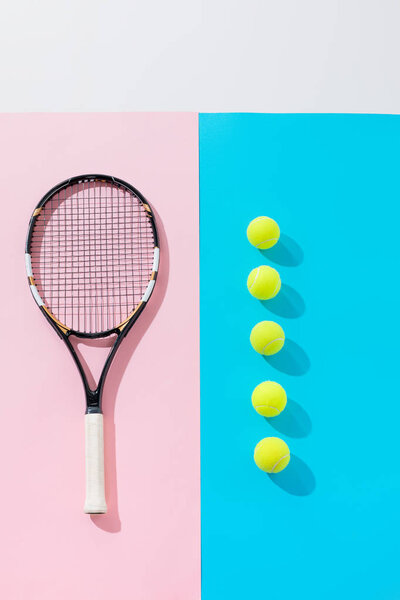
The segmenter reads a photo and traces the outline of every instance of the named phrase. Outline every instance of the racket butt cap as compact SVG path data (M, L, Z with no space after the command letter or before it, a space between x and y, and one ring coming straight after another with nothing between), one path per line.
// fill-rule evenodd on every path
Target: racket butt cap
M107 507L106 505L100 506L90 506L85 504L84 509L84 513L89 514L105 514L107 511Z

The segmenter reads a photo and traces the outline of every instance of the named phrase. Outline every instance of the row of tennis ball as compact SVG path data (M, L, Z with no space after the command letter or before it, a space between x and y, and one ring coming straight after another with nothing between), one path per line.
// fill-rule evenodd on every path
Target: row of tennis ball
M275 437L268 437L261 440L254 449L254 459L257 466L262 470L269 473L277 473L283 470L288 464L290 460L290 449L282 439ZM252 393L252 405L261 416L272 417L279 415L285 408L287 401L287 396L285 390L278 382L266 381L259 384ZM269 356L275 354L281 350L285 341L285 335L281 326L273 321L263 321L256 324L251 332L250 341L253 348L260 354ZM281 288L281 281L277 269L263 265L252 270L248 276L247 285L249 292L256 298L260 300L269 300L276 296ZM278 224L269 217L261 216L251 221L247 229L247 237L251 244L257 248L264 250L270 248L276 244L280 236L280 230Z

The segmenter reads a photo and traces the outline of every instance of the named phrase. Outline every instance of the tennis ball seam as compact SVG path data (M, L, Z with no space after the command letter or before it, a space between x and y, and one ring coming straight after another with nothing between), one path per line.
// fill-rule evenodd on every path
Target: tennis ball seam
M263 354L266 348L271 344L278 341L284 341L284 338L274 338L276 339L272 340L265 345L262 349L261 353Z
M274 410L276 410L278 414L281 412L276 406L265 404L257 404L256 403L255 408L266 408Z
M259 266L257 269L257 271L255 277L253 281L253 282L249 288L249 290L251 290L255 283L258 277L260 270Z
M273 298L276 294L279 287L281 283L279 279L273 292L273 296L272 296Z
M287 454L283 456L273 465L271 472L274 473L276 468L283 460L289 456L291 455L289 454Z
M272 238L266 239L257 244L256 245L257 248L263 244L266 244L264 243L269 242L274 240L278 241L279 238L274 237Z

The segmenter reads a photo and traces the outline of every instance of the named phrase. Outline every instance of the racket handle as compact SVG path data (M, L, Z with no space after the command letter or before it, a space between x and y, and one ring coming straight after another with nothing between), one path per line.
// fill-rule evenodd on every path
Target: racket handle
M84 512L90 514L106 513L107 509L105 498L104 473L104 452L103 429L103 415L99 413L85 414L85 449L86 471L86 499L84 507Z

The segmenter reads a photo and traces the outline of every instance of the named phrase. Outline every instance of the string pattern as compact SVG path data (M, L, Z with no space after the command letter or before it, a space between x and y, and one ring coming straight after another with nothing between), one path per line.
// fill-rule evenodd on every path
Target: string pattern
M139 304L151 278L154 254L155 241L150 220L141 200L130 190L121 185L99 181L86 181L70 185L60 190L47 200L36 220L31 239L30 249L33 276L39 293L46 306L59 321L70 329L84 333L100 333L114 328L127 319Z

